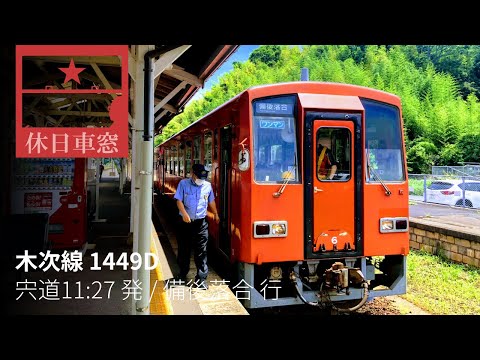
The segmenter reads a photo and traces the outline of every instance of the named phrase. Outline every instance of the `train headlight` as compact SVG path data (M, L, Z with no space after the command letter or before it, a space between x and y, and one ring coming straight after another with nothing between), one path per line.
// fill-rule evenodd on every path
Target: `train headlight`
M286 221L257 221L253 223L254 231L254 237L257 238L280 237L286 237L288 232L288 227Z
M382 233L401 232L409 232L408 218L404 217L396 217L394 218L381 218L380 221L380 232Z
M393 230L394 226L393 221L391 220L381 220L381 230L386 231L388 231Z
M286 234L286 224L272 224L272 234L275 235L282 235Z

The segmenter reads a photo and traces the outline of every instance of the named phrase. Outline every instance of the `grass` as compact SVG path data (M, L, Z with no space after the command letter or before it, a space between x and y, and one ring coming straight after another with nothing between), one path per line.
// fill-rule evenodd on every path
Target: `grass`
M455 315L480 314L480 269L466 265L457 264L450 261L439 256L432 255L422 251L411 250L407 259L407 293L401 296L407 300L432 314L439 315Z
M413 187L413 195L420 195L420 196L424 194L424 179L419 179L409 178L408 181L409 187ZM431 179L427 179L426 183L428 187L430 185L432 181Z

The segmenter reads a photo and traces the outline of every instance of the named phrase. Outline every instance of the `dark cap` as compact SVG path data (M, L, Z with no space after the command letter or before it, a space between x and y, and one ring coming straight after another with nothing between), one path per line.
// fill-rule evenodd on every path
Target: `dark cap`
M206 179L208 176L208 172L202 164L197 163L192 166L193 173L199 178L202 179Z

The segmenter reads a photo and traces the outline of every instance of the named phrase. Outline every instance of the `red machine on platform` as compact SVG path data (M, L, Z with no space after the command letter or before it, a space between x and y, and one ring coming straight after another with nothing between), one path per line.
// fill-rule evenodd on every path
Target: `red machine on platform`
M49 213L49 229L48 238L52 248L57 249L82 247L87 239L87 230L86 162L86 158L62 158L26 159L22 158L16 160L14 172L14 192L12 209L15 214Z

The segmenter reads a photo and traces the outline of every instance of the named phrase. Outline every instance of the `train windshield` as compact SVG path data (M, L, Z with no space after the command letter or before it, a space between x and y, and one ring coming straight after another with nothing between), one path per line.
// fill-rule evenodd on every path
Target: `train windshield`
M297 122L295 116L295 96L285 96L254 101L253 106L254 113L253 122L254 148L253 163L254 181L262 183L278 183L284 181L287 177L290 183L299 183L301 180L299 176L298 156L299 152L297 146Z
M402 134L399 110L397 107L370 100L361 99L363 105L365 109L365 115L366 141L365 145L367 160L367 166L366 177L367 182L378 182L381 180L387 182L399 182L405 180L404 162L403 153Z

